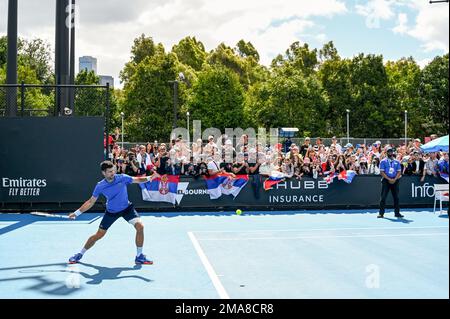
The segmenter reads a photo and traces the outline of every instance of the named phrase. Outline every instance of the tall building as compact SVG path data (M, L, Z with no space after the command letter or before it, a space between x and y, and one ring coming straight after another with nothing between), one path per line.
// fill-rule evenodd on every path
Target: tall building
M84 70L90 71L94 71L95 74L97 74L97 60L95 57L87 56L83 56L79 58L79 72L83 71Z
M114 88L114 78L112 76L104 75L99 75L100 79L100 85L106 85L108 82L110 86L110 88Z

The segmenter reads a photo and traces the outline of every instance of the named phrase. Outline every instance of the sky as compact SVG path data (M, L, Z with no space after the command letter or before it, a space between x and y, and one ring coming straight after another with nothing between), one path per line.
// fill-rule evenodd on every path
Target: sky
M209 52L223 42L233 48L240 39L251 42L260 54L262 64L269 65L274 56L285 52L292 42L308 43L310 47L320 49L324 43L332 40L342 57L350 58L360 53L371 54L382 54L387 61L411 56L423 67L436 56L447 53L449 49L449 3L431 4L426 0L234 0L77 0L76 66L80 56L88 55L98 58L98 74L114 76L116 87L122 86L119 82L119 73L130 58L130 52L133 40L141 34L153 37L154 41L163 43L168 51L185 36L194 36L203 43ZM19 36L27 39L42 38L54 48L55 0L19 0ZM0 0L0 36L7 34L7 12L8 0Z

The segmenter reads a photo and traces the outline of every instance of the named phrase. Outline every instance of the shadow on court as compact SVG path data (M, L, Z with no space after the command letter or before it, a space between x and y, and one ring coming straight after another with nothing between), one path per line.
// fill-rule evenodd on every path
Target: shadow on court
M78 264L80 265L88 267L98 270L98 274L90 275L83 272L79 272L80 275L87 279L91 279L86 284L96 285L100 284L104 280L114 280L128 278L133 278L142 280L146 282L152 282L153 280L145 278L141 276L135 275L129 275L118 277L122 272L129 271L134 271L139 270L143 267L140 265L136 265L133 267L113 267L113 268L94 265L81 262Z
M89 224L97 220L100 216L99 214L90 214L86 214L79 216L76 220L72 221L70 220L52 217L41 217L33 215L27 214L0 214L0 222L15 222L0 229L0 236L15 230L29 225L34 223L41 224L48 222L53 223L63 222L64 224L71 223L79 223L81 222Z
M46 264L0 268L0 277L3 271L17 270L18 274L28 274L24 276L16 277L0 278L0 287L2 282L21 281L26 281L31 284L23 290L31 290L41 294L57 296L67 296L75 293L83 289L83 285L79 282L79 276L89 280L85 284L94 285L99 285L105 280L114 280L130 278L138 279L147 282L153 282L153 280L137 275L131 275L119 276L124 272L128 272L140 270L142 266L137 264L133 267L106 267L83 263L73 265L69 265L65 263L54 263L52 264ZM52 273L66 273L67 277L63 280L55 280L48 277ZM89 267L98 271L93 275L80 270L80 266ZM65 269L44 269L49 267L62 267Z
M415 221L404 218L394 218L384 217L385 220L388 220L392 222L398 223L409 224Z

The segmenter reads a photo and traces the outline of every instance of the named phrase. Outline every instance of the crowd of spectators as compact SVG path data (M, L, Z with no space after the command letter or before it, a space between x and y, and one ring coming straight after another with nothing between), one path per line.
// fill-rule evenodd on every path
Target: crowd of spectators
M207 141L197 140L190 145L180 138L173 140L169 143L148 143L144 145L137 145L128 149L121 149L120 143L116 143L118 135L116 131L116 139L112 138L110 142L110 158L116 166L118 173L124 173L131 176L150 175L155 172L161 175L182 175L196 177L204 175L213 175L221 172L225 172L237 175L243 174L269 176L275 172L284 177L300 179L304 177L320 178L332 173L337 173L347 170L353 170L359 175L380 175L380 163L386 156L386 147L394 147L396 154L396 158L402 165L402 175L418 175L423 181L427 175L439 176L441 174L448 174L449 166L448 153L441 152L431 153L423 153L420 148L422 144L420 139L411 140L407 145L383 145L379 140L369 144L350 144L340 145L337 138L333 137L328 145L324 144L321 138L312 139L305 137L303 145L297 145L288 140L281 144L272 145L263 145L257 142L252 143L246 134L236 141L223 135L216 139L211 135Z

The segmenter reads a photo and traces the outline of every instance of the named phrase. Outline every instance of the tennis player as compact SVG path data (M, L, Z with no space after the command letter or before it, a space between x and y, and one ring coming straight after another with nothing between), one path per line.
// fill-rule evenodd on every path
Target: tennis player
M136 240L137 252L135 260L135 264L145 264L149 265L154 263L143 254L144 232L144 226L132 203L128 200L127 185L134 183L144 183L150 181L154 178L160 175L156 174L144 177L132 177L125 174L116 174L116 170L114 164L110 161L103 161L100 166L104 179L97 183L91 198L84 203L78 210L70 214L69 218L74 219L90 209L96 202L101 193L107 198L106 206L106 210L97 232L88 239L81 251L70 258L68 263L73 264L78 263L82 258L85 252L91 248L97 241L104 237L107 231L114 222L121 217L136 228Z

